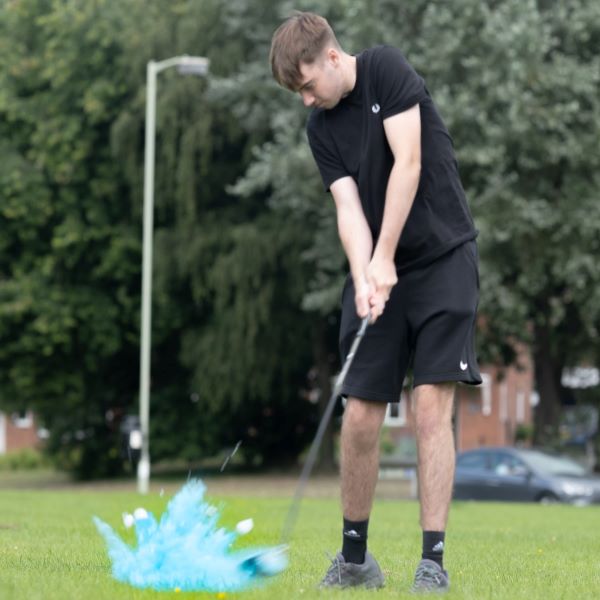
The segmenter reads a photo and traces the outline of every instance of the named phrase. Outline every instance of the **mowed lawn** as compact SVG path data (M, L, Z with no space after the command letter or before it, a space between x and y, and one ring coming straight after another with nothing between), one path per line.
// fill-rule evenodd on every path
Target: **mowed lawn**
M600 510L596 507L544 506L517 504L453 503L447 541L446 566L450 572L452 589L447 598L526 600L563 598L584 599L600 598ZM143 498L132 492L98 491L0 491L0 596L2 600L17 599L64 600L77 599L224 598L215 593L158 592L134 589L113 580L103 541L94 528L91 518L94 514L111 524L122 535L131 535L122 524L121 514L142 506L158 515L162 513L171 495L154 492ZM378 559L386 575L386 587L378 592L360 591L318 591L316 585L328 566L327 552L334 554L340 543L340 517L338 499L305 499L291 545L289 569L260 588L234 594L226 593L225 598L271 599L304 598L412 598L409 590L420 551L420 532L418 528L418 504L413 501L378 500L371 520L370 548ZM239 540L240 545L277 544L290 499L283 497L271 498L229 495L214 498L208 489L208 500L222 508L222 524L231 528L241 519L252 517L255 522L254 531Z

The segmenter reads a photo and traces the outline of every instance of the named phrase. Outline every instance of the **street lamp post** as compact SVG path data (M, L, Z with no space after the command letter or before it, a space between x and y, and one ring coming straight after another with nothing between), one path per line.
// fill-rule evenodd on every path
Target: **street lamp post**
M140 395L139 406L142 443L140 457L137 470L138 491L143 494L148 493L150 473L149 429L150 354L151 340L151 303L152 281L153 227L154 197L155 131L156 111L156 90L158 73L170 67L177 67L181 74L205 75L208 73L209 61L206 57L177 56L159 62L151 61L147 63L147 83L145 141L143 224L142 298L140 361Z

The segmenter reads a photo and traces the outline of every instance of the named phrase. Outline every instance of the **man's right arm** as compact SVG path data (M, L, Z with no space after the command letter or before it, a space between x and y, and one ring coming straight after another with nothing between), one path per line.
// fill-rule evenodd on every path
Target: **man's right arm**
M373 291L367 280L366 270L371 260L373 249L373 242L372 235L363 211L358 190L356 183L352 177L348 176L338 179L329 187L336 205L338 230L341 241L350 265L350 269L355 289L355 300L357 313L362 319L370 313L373 321L383 312L383 306L370 306L370 299Z

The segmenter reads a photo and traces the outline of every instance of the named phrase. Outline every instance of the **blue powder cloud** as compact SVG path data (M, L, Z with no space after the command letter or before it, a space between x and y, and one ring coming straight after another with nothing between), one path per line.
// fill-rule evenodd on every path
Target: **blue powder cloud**
M107 543L113 576L119 581L141 588L151 588L156 590L211 591L215 592L240 590L256 584L266 575L275 575L287 567L287 555L283 547L266 547L231 551L231 546L239 534L216 526L220 515L219 509L203 501L205 486L200 480L190 480L169 503L158 523L152 514L136 510L134 525L138 545L132 547L123 541L112 528L97 517L92 517L96 527Z

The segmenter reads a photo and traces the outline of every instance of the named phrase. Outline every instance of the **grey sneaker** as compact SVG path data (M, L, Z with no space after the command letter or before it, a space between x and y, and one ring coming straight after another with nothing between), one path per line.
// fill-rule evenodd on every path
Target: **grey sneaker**
M330 587L337 587L344 588L361 586L367 588L379 588L384 586L384 576L375 558L368 551L365 556L365 560L363 564L347 563L340 551L335 557L331 559L331 564L319 587L323 588Z
M425 592L444 592L448 591L450 583L447 571L443 570L436 562L428 559L422 559L419 564L416 570L414 582L411 591L416 593Z

